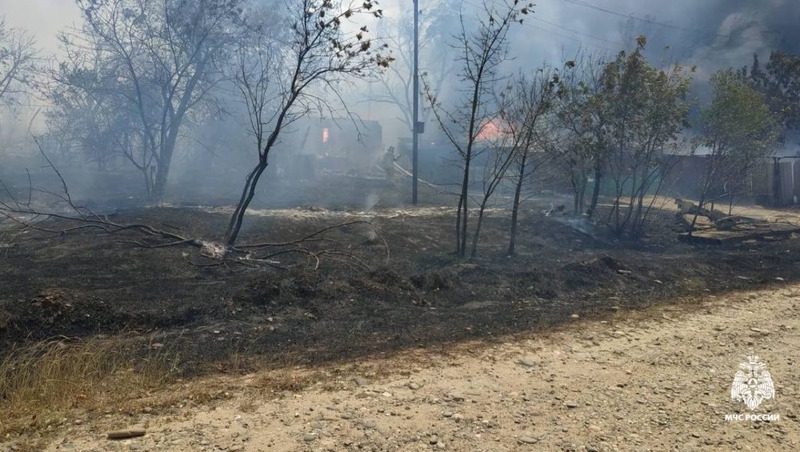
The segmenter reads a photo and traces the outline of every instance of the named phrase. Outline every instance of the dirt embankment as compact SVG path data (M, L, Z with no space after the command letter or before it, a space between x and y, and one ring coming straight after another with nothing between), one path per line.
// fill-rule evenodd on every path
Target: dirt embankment
M126 415L116 414L111 406L107 416L81 423L70 418L47 450L113 451L118 450L233 451L390 451L456 450L461 451L561 450L570 451L663 450L796 450L800 447L799 368L796 351L800 346L800 285L695 300L700 308L689 314L677 306L654 307L635 313L620 313L603 321L576 320L552 333L509 336L494 344L471 342L454 347L411 350L387 359L373 359L350 365L340 364L317 369L309 386L293 387L286 382L307 380L311 371L300 367L280 373L280 387L275 373L252 374L237 378L196 382L192 385L223 385L223 400L206 404L188 400L170 407L148 408ZM774 382L775 398L763 402L756 412L781 415L777 422L725 421L725 414L750 413L743 403L731 401L730 387L738 367L752 351L765 362ZM148 431L143 438L114 442L104 439L109 430L138 426Z

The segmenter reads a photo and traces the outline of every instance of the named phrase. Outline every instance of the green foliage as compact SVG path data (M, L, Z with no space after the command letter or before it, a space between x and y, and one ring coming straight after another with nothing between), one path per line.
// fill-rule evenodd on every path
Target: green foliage
M782 123L784 127L796 129L800 128L800 56L786 54L781 52L772 52L765 69L762 69L757 56L754 56L754 61L749 73L749 81L751 85L765 96L765 100L778 121Z
M711 168L710 172L730 180L742 178L758 159L766 156L770 153L778 135L778 125L764 96L753 88L737 74L730 70L724 70L717 73L712 77L713 99L710 106L702 112L703 133L708 145L712 150Z
M592 199L586 214L592 216L598 203L599 187L607 180L613 188L614 203L605 221L616 234L636 237L642 234L653 199L647 197L658 192L665 173L670 169L671 162L664 152L676 142L678 135L685 126L689 108L688 94L691 80L690 70L678 65L665 69L656 68L648 62L643 53L647 40L643 35L636 39L637 47L633 52L620 52L613 60L605 62L585 58L566 62L562 78L558 81L557 112L555 116L559 131L558 144L552 148L567 171L575 194L575 214L583 214L585 193L589 176L593 174L595 181Z
M664 175L670 170L670 161L664 153L675 141L685 126L690 104L687 99L691 80L691 71L677 64L667 69L659 69L650 64L642 53L647 40L641 36L637 40L638 48L630 53L622 52L604 67L600 80L600 89L592 99L602 123L602 142L605 147L603 156L609 177L613 183L615 200L607 219L608 224L616 234L637 237L643 233L648 214L653 204L653 195L659 192Z
M603 74L603 87L600 97L609 124L608 128L617 153L628 154L635 156L643 153L648 154L662 150L666 144L675 139L680 131L684 128L689 107L687 98L691 78L688 70L681 66L673 66L669 71L658 69L649 64L639 48L630 54L620 53L616 59L607 65ZM654 163L651 159L643 163ZM634 160L630 163L635 165L638 161Z

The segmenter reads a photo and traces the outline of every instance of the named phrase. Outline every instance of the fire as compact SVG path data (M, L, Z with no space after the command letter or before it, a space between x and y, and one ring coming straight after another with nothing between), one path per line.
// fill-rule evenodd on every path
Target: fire
M503 125L499 119L495 118L490 120L483 125L480 130L476 138L478 142L479 141L485 141L494 140L500 138L504 131Z

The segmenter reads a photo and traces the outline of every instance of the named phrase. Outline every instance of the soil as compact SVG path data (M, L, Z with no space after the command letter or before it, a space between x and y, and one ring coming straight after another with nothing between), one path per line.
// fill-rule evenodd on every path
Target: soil
M227 450L240 446L248 450L413 450L437 447L461 450L568 449L648 449L740 446L775 450L797 440L794 417L775 427L741 426L722 431L716 411L705 407L709 424L694 425L698 411L684 411L704 400L729 410L724 393L747 340L734 335L752 319L762 319L769 334L757 341L774 341L767 362L782 369L781 384L791 386L796 307L790 287L800 282L800 243L797 239L748 241L724 246L701 246L680 242L674 212L657 210L647 237L633 243L616 239L603 230L561 215L543 216L551 200L527 203L521 218L517 256L506 257L508 212L489 210L478 258L465 260L453 256L453 210L437 206L341 211L315 207L254 211L248 218L242 242L288 242L338 224L368 221L334 228L307 245L315 250L331 250L318 263L301 253L274 256L269 265L222 264L188 247L145 249L130 243L142 237L82 230L61 235L0 224L0 356L16 347L54 337L116 336L144 359L155 344L175 357L180 376L188 381L229 374L231 403L206 412L192 404L177 405L167 418L150 417L161 433L118 446L151 450L158 438L167 450L211 450L225 438ZM212 241L225 227L229 212L222 208L166 207L118 211L109 217L120 223L144 223ZM329 391L305 384L263 384L296 392L241 408L252 396L244 384L252 375L286 370L313 373ZM91 443L105 423L95 412L90 423L64 438L76 450L108 450L109 443ZM781 295L773 313L767 291L754 306L720 304L718 314L702 302L710 297L733 301L742 290L773 289ZM351 385L352 372L329 369L384 360L386 380ZM657 318L610 329L620 317L658 312L670 317L687 316L684 322ZM67 228L57 220L36 223L53 231ZM793 398L776 400L788 418ZM522 354L534 356L530 366L516 362ZM720 370L719 381L708 376L709 369ZM324 417L337 406L336 422ZM724 331L708 331L717 319ZM782 385L780 394L797 393Z
M318 269L303 255L282 255L273 259L286 269L267 266L217 265L191 248L144 249L129 243L139 237L101 235L88 229L60 236L33 230L0 232L0 350L56 336L79 337L125 333L145 351L154 340L181 355L184 375L202 374L235 353L256 368L266 365L314 364L473 339L485 339L558 325L574 314L599 318L622 309L637 309L699 293L722 293L800 279L800 240L747 242L733 246L700 247L677 241L677 225L672 212L658 212L648 238L632 244L616 240L600 229L582 232L572 226L568 217L544 217L536 204L529 205L521 221L518 256L506 257L507 215L501 211L488 212L479 257L465 262L452 255L453 212L449 208L383 209L367 212L337 211L315 208L257 211L249 218L243 242L289 242L325 227L355 221L370 221L331 230L317 247L333 247L342 254L322 256ZM117 222L141 222L210 239L227 224L225 209L160 208L125 211L110 217ZM58 230L64 226L50 220L42 226Z
M439 450L482 451L754 450L789 451L800 448L800 432L798 404L800 372L795 351L800 347L800 285L787 285L779 289L692 299L698 308L689 313L681 306L656 306L634 313L621 312L602 321L577 319L553 332L511 335L494 344L472 341L454 347L409 350L385 359L366 359L356 365L339 364L318 369L317 381L308 387L280 389L264 384L270 375L260 374L196 383L223 386L221 399L205 404L190 400L157 411L146 407L134 413L121 414L114 411L90 422L69 419L46 450L115 451L142 450L207 451L421 451ZM776 398L764 401L754 413L779 415L774 422L726 421L724 415L750 413L743 403L731 400L730 387L739 365L753 351L765 362L774 382ZM105 436L112 430L145 429L145 437L121 441L108 441ZM310 369L297 367L281 377L301 379Z

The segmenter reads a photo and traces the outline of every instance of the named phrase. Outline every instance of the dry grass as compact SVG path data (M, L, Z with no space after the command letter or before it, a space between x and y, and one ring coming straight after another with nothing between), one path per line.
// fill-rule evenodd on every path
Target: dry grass
M144 396L149 392L172 381L177 373L177 355L162 348L151 349L146 353L139 352L124 338L117 337L74 342L60 341L47 341L13 350L0 361L0 438L29 431L36 431L57 423L71 411L77 409L89 411L121 406L126 402Z
M264 373L257 379L254 386L258 388L270 391L274 393L287 391L290 392L299 392L317 382L321 380L321 373L317 372L312 372L292 370L278 370Z

